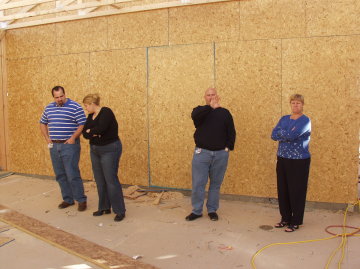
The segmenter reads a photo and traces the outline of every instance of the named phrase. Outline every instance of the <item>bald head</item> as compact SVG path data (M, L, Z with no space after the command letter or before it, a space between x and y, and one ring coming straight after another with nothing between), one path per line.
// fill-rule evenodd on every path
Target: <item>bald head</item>
M205 92L205 96L208 92L215 92L213 93L217 94L217 92L215 88L210 88L212 87L208 88Z
M207 105L210 105L211 100L217 96L217 92L215 88L208 88L205 92L205 93L204 97Z

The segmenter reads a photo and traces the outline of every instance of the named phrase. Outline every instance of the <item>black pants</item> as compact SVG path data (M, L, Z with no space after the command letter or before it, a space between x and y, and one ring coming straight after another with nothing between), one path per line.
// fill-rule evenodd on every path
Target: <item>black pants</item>
M301 225L303 221L306 197L310 163L310 158L306 159L289 159L278 157L276 169L277 175L277 184L279 208L282 219L281 220L294 225Z

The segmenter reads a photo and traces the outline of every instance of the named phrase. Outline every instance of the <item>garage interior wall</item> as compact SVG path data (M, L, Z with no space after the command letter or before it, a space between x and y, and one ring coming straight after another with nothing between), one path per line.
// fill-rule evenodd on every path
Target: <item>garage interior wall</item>
M346 0L265 0L251 0L220 3L132 13L16 29L6 31L6 61L8 137L7 170L15 172L39 175L54 175L46 143L39 130L39 120L44 107L52 101L51 88L56 85L64 86L67 97L80 103L87 93L100 93L102 105L111 107L118 118L120 135L123 145L119 174L122 183L181 189L191 189L191 161L194 148L193 134L194 128L190 115L193 108L204 103L203 96L207 87L216 87L221 98L221 104L232 112L237 132L236 149L231 153L228 169L221 193L259 197L276 197L276 178L275 171L277 143L270 139L271 131L281 116L290 113L289 96L295 92L305 95L305 114L312 119L312 133L310 147L312 157L307 200L319 202L346 203L357 199L357 176L359 151L360 51L360 1ZM92 179L88 141L82 138L81 170L83 179Z

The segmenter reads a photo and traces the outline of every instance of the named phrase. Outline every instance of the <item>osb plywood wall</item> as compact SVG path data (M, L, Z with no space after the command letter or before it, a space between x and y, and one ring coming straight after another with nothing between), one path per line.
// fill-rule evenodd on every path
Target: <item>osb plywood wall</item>
M31 174L52 175L52 170L45 142L40 134L38 121L44 106L52 100L50 90L56 84L63 85L67 91L67 96L79 102L88 93L99 92L102 97L102 104L113 109L118 119L124 148L119 172L122 183L148 185L185 189L191 188L191 161L194 144L193 137L194 128L190 116L192 108L203 103L204 89L216 85L223 105L232 112L238 134L235 150L231 155L222 193L264 197L276 197L276 182L275 169L277 144L270 139L271 131L281 116L290 112L288 100L290 94L297 92L305 95L305 112L312 120L313 130L311 142L312 160L308 200L326 202L353 202L356 198L359 136L360 66L360 1L346 0L298 0L248 0L159 10L47 25L8 31L6 35L9 102L9 135L10 139L9 170ZM92 179L87 141L82 141L81 171L84 178Z
M191 159L194 148L194 144L192 135L194 127L189 115L194 107L203 102L200 95L203 95L203 90L213 83L214 66L213 65L213 48L212 44L198 44L190 46L175 46L154 48L149 51L149 122L150 144L150 163L152 184L160 186L165 186L181 188L190 188L191 176Z

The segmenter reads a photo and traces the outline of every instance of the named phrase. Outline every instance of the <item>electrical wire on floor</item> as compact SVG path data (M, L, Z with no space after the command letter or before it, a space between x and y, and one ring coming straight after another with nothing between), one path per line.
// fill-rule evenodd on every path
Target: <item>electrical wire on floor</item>
M0 227L0 233L2 233L6 231L8 231L12 228L8 227Z
M349 209L350 205L348 205L344 213L343 225L331 225L326 227L325 231L333 236L325 238L307 240L281 243L273 243L265 246L256 252L252 257L251 261L251 265L253 269L257 269L255 263L255 258L264 250L273 246L280 245L285 245L298 244L315 242L333 239L341 236L342 239L340 245L333 251L328 260L324 269L328 269L333 259L337 252L341 249L341 255L340 259L338 263L338 269L341 269L341 264L345 256L345 247L347 242L347 238L351 236L360 236L359 231L360 233L360 227L347 226L346 223L347 217L347 213ZM329 228L333 228L342 227L342 234L336 234L329 232ZM351 233L347 233L346 228L356 229ZM358 201L350 206L354 206L359 205L359 201Z
M0 173L0 179L3 178L7 177L16 173L12 172L3 172L5 173Z
M329 258L325 268L327 269L331 263L331 262L338 251L341 249L341 255L340 259L338 263L338 269L340 269L342 263L345 256L345 248L347 241L347 237L352 236L360 236L359 234L357 234L360 230L360 228L355 227L346 225L347 215L348 210L349 208L349 204L346 209L344 214L343 225L333 225L329 226L324 230L327 232L331 234L328 230L331 227L341 227L342 229L342 234L336 234L334 235L338 237L341 236L342 238L340 245L334 250ZM346 229L348 228L357 229L355 232L351 233L347 233ZM357 202L352 205L354 206L359 205L359 201L357 201Z
M8 244L13 241L16 239L14 239L6 238L0 237L0 239L4 239L2 240L0 240L2 242L3 242L2 244L1 242L0 247L2 247L7 244ZM2 226L4 227L0 227L0 233L2 233L10 230L12 228L9 226ZM5 241L5 243L4 240L8 240L10 241Z
M14 239L10 239L12 240L7 241L4 243L0 245L0 248L16 240Z

